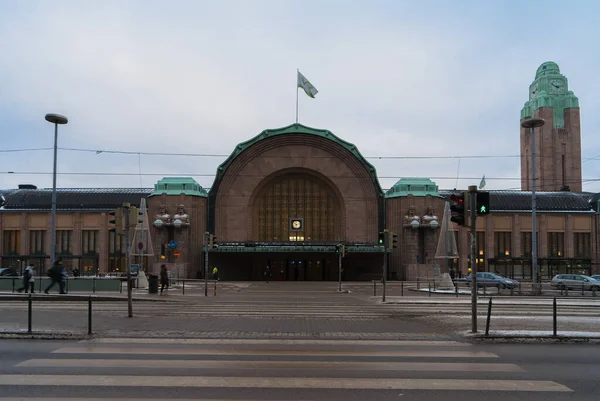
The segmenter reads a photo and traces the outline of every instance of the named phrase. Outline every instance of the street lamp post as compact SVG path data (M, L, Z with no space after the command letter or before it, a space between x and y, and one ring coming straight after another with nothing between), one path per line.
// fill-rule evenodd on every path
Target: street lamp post
M538 268L537 264L538 260L537 247L536 211L536 178L535 155L535 141L534 128L543 126L545 124L545 120L538 118L531 118L525 120L521 123L521 127L530 129L531 141L531 165L531 181L532 203L532 280L534 284L534 294L539 295L540 287L538 281Z
M58 114L50 113L45 116L46 121L55 124L54 141L53 173L52 207L51 218L51 238L50 265L53 266L56 260L56 184L57 162L57 152L58 126L59 124L63 125L68 123L68 119L64 116Z

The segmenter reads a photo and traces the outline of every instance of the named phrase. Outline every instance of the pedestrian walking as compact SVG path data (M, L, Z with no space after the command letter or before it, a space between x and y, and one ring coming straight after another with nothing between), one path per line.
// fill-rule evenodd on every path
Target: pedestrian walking
M213 279L217 281L219 280L218 275L218 268L215 266L214 266L212 271Z
M451 280L453 280L454 282L455 277L455 273L454 269L450 269L449 273Z
M160 277L161 287L160 294L162 295L165 288L168 290L169 284L169 278L167 269L165 264L161 265Z
M271 282L270 281L271 275L270 267L267 265L264 272L264 276L267 283Z
M29 289L32 294L34 293L34 286L35 282L34 273L35 273L34 269L34 265L27 265L23 273L23 286L16 291L21 292L24 290L27 294Z
M66 294L65 290L66 271L65 267L62 263L62 259L57 259L54 264L48 271L48 275L51 279L51 283L48 286L44 291L47 294L49 294L49 290L56 284L60 285L59 286L59 294Z

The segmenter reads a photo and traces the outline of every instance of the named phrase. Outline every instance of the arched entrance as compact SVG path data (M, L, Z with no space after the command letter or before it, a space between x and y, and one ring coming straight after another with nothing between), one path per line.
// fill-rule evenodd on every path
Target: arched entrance
M296 171L296 172L283 173L273 178L266 178L266 183L257 190L252 216L252 239L256 241L279 242L329 242L341 240L342 210L339 198L332 186L322 178L315 175Z

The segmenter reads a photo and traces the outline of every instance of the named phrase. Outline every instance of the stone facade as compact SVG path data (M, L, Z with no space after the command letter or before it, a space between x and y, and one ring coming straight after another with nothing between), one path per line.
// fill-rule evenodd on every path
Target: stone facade
M299 135L292 134L264 139L239 155L227 169L218 188L215 211L215 234L221 242L240 242L253 241L257 239L254 205L262 188L279 175L292 173L313 175L326 182L337 196L341 223L336 236L337 241L375 243L379 232L378 219L378 204L380 197L366 169L355 156L331 140L315 136Z

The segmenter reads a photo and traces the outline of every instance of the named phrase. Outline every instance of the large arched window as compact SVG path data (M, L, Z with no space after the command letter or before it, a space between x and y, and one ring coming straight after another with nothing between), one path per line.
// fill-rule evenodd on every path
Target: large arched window
M341 207L338 198L327 183L314 176L306 175L286 175L274 179L261 190L256 201L256 205L254 221L258 229L258 241L334 241L339 240ZM302 222L301 229L295 230L290 225L296 218Z

